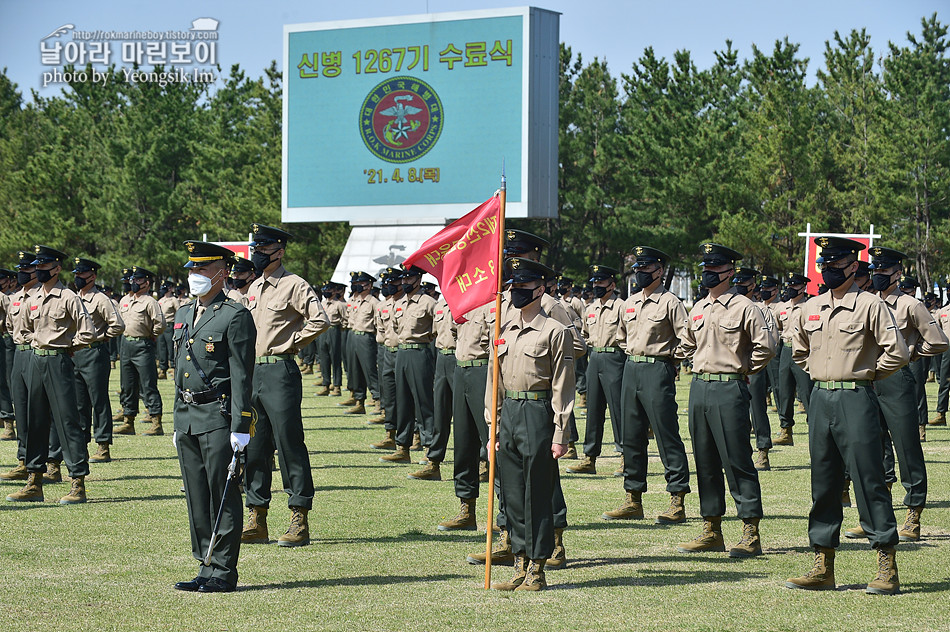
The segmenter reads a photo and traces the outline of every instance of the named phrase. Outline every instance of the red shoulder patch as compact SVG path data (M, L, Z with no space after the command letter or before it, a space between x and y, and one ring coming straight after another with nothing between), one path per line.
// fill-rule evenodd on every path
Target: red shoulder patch
M633 313L637 310L634 308L628 308L627 310L626 308L626 313Z
M498 346L506 343L505 339L497 339L493 341L494 346Z
M439 315L443 314L443 310L438 310L437 309L436 314Z
M780 310L780 315L785 315L787 314L787 310L782 310L781 312Z
M821 317L817 314L812 314L814 315L809 315L808 320L811 321L819 321Z
M180 329L184 327L184 323L175 323L174 325L174 329Z
M21 302L17 301L12 303L13 306L18 307L21 305Z
M692 319L694 322L703 318L703 315L701 314L698 315L693 317Z
M589 313L588 316L588 318L592 318L596 317L596 314L594 313Z
M34 305L30 306L30 308L31 311L39 309L37 305Z
M491 307L493 308L490 308L490 313L494 313L496 312L496 308L495 307Z

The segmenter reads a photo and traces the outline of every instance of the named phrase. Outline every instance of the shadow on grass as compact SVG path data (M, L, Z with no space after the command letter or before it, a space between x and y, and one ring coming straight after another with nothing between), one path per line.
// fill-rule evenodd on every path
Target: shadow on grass
M448 535L432 532L425 532L417 530L412 530L399 535L368 537L316 538L310 538L314 542L330 545L339 544L381 544L446 541ZM485 543L485 537L483 533L473 531L463 535L457 532L452 535L452 542L467 541Z
M176 475L130 475L111 478L97 477L90 477L90 481L95 482L118 481L141 480L159 480L163 479L181 481L181 474Z
M364 464L328 464L312 466L312 469L317 470L349 468L366 469L392 469L394 465L385 464L376 462L378 463Z
M643 568L637 575L626 575L602 578L583 582L560 584L556 584L550 587L557 590L591 588L640 586L647 587L677 585L689 585L710 583L741 582L751 578L764 578L769 576L764 573L752 573L745 571L673 570L655 571Z
M342 491L353 491L357 490L364 491L384 491L393 489L396 487L390 485L384 486L369 486L351 485L345 486L315 486L315 492Z
M661 564L672 563L695 562L723 564L735 564L743 561L729 557L726 553L718 552L697 554L678 553L667 555L633 555L625 557L606 557L571 559L568 566L569 569L596 568L606 566L645 564Z
M178 461L177 455L173 455L169 456L160 456L138 457L125 457L113 458L112 462L133 461L141 461L164 460L171 460Z
M180 493L175 495L153 495L134 497L91 498L87 500L87 504L106 504L132 502L171 500L179 500L185 497Z
M349 586L374 586L394 584L419 583L426 583L470 578L471 575L453 574L396 576L374 575L323 579L319 580L304 580L237 587L236 592L268 590Z

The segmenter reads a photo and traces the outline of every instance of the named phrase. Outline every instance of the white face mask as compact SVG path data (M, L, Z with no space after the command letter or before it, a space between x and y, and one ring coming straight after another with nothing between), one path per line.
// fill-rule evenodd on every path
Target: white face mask
M220 273L220 272L214 276L210 278L197 273L190 273L188 277L189 286L189 290L192 295L199 297L206 295L211 290L215 280Z

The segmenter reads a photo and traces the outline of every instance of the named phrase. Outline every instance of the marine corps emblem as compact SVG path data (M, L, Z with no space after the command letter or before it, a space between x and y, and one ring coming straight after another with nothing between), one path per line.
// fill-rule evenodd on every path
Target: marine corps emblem
M209 353L213 353L215 348L214 343L210 341L206 343L205 347L207 352Z
M359 113L359 124L361 136L366 146L374 156L391 163L408 163L420 158L433 148L440 136L443 126L443 112L441 100L432 87L422 80L406 75L385 80L373 88L364 101Z
M643 248L642 246L638 246L635 250L635 254L638 256L642 256L643 252Z
M820 237L816 242L819 246L824 248L828 246L829 241L827 237Z
M708 243L704 245L704 251L705 253L709 253L713 252L713 244L709 243Z
M193 242L188 242L186 246L188 251L191 253L191 252L195 252L194 251L195 246Z

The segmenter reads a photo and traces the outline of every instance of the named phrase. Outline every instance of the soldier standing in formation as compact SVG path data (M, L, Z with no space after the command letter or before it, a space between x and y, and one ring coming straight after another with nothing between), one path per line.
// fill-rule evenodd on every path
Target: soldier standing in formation
M305 546L310 542L308 514L312 507L314 490L309 454L305 445L301 410L302 396L301 372L295 361L295 354L328 328L329 321L316 293L304 279L288 272L283 266L286 245L292 236L284 231L259 224L253 224L253 263L262 275L252 283L247 295L248 305L257 330L255 367L253 373L252 407L257 415L256 434L248 446L245 475L246 499L250 517L241 537L244 543L266 543L270 541L266 520L271 498L272 462L275 446L279 453L280 472L289 492L288 505L292 515L288 529L277 541L281 547Z
M228 297L236 302L240 303L246 307L246 296L251 284L257 277L253 263L249 260L237 255L233 260L230 271L230 284L232 289L227 292Z
M731 557L747 557L761 554L759 523L762 516L761 491L748 440L750 425L749 394L745 378L762 370L774 353L771 336L762 313L751 301L729 285L735 273L735 263L743 257L737 252L719 244L707 243L702 246L703 284L710 293L695 304L689 314L689 325L683 347L692 358L693 379L689 399L689 431L692 439L700 498L700 512L704 521L702 533L694 539L679 546L678 551L690 553L725 550L721 522L725 509L724 473L743 524L740 541L728 551Z
M229 464L248 444L252 431L251 389L256 332L252 316L241 304L227 298L223 290L227 275L227 261L231 254L226 248L207 242L187 241L190 292L198 299L177 310L174 322L173 334L176 359L173 443L177 449L187 505L193 557L200 562L204 560L213 536L214 520L222 507L220 526L208 566L202 563L196 578L174 584L177 590L205 593L232 592L238 580L237 565L241 542L241 496L237 484L226 485Z
M127 326L120 350L121 403L123 410L124 424L114 430L114 434L135 435L134 421L138 413L140 393L149 415L142 420L153 425L142 434L157 436L163 435L162 420L162 400L157 387L156 338L164 331L166 324L161 306L150 294L155 275L148 270L139 266L133 266L130 271L130 293L120 301L119 314Z
M891 312L881 299L858 289L853 280L857 267L857 253L866 247L859 242L839 237L820 237L815 242L822 250L817 262L829 292L805 303L792 323L794 361L815 380L809 417L809 451L811 462L812 507L809 516L809 539L816 552L813 568L802 577L789 578L786 587L825 590L835 588L834 559L839 542L842 519L841 493L846 471L852 478L865 529L873 547L878 553L878 574L867 586L868 593L895 594L899 589L895 547L898 541L897 527L884 475L879 401L872 386L896 372L909 361L910 354Z
M807 411L812 385L808 374L791 360L791 338L794 332L788 327L788 323L795 322L796 312L807 298L805 291L810 278L800 274L788 273L786 277L786 288L782 296L783 300L777 309L779 316L777 322L782 342L778 371L777 405L780 424L780 433L773 441L774 445L789 446L794 445L793 434L795 395L801 399Z
M341 332L343 323L347 316L346 303L339 297L345 286L329 281L321 288L322 296L322 304L329 320L329 328L325 334L317 338L317 354L321 369L321 387L317 392L317 396L341 395L342 377L342 363Z
M157 354L159 366L157 378L161 380L167 379L169 369L174 370L175 366L174 352L172 348L172 333L170 328L166 327L164 331L157 337ZM175 295L175 284L169 280L160 285L158 302L166 323L174 322L175 313L182 304Z
M378 366L375 321L377 300L372 294L372 286L376 279L365 272L351 272L351 279L348 321L350 333L347 350L349 354L348 384L353 394L349 399L339 403L340 406L353 406L345 412L349 414L365 414L365 403L368 394L378 401L379 397L378 380Z
M113 438L112 412L109 394L109 380L111 371L108 348L108 341L121 335L125 330L125 324L119 315L114 303L98 290L95 284L100 264L90 259L76 258L74 262L74 282L85 309L91 319L94 331L94 340L85 347L73 349L73 361L75 365L76 389L81 421L85 430L87 443L92 430L98 447L97 452L88 458L92 462L111 462L110 448Z
M10 387L14 347L11 333L6 328L6 316L10 306L9 294L16 288L16 273L6 269L0 269L0 425L0 441L16 440L15 423L12 398Z
M440 465L445 458L452 425L454 376L456 364L457 327L445 298L439 298L434 308L433 329L435 335L434 342L436 354L433 381L433 426L425 465L421 470L408 474L408 478L420 480L441 480Z

